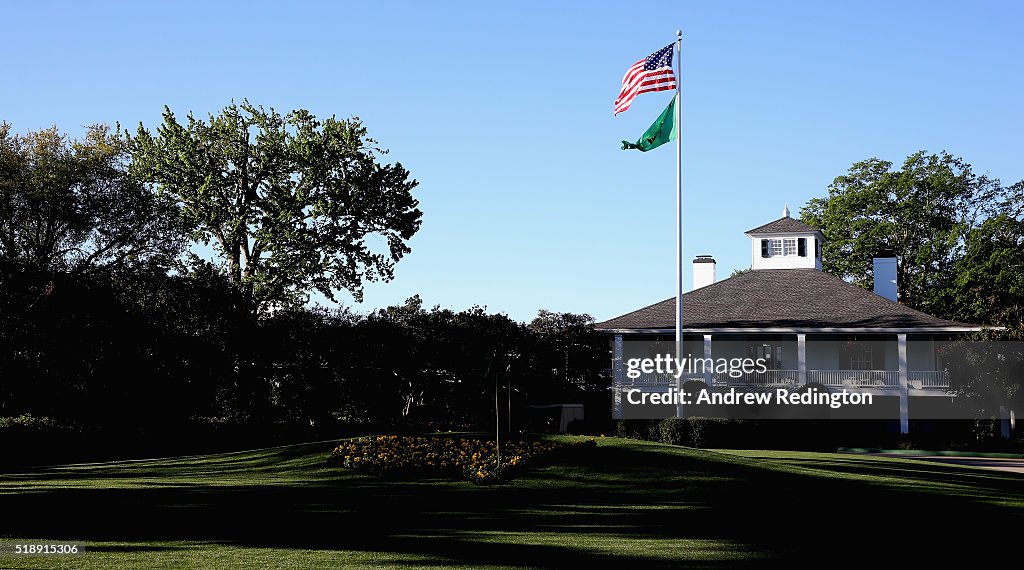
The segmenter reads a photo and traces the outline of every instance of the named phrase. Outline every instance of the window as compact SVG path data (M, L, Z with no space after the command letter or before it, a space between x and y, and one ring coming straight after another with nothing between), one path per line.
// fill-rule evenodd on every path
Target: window
M782 369L782 345L762 344L748 347L748 356L753 359L764 359L766 364L767 369L772 370Z
M797 255L797 240L794 238L788 238L784 240L784 250L783 255L790 256Z
M850 370L873 370L873 352L871 343L863 341L848 341L840 346L841 356L841 361L843 364L848 363Z
M796 256L798 252L797 247L797 238L785 238L783 239L773 239L769 240L769 249L771 257L784 256Z

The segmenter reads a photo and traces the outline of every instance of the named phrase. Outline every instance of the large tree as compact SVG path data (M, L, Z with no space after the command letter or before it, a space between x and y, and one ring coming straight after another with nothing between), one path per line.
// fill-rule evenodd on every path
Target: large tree
M966 313L959 305L973 301L957 297L955 284L962 269L966 246L982 236L972 234L986 221L1008 211L1008 191L998 180L974 173L969 164L944 152L936 155L919 152L908 157L901 167L895 168L891 162L874 158L854 164L846 174L835 178L826 197L812 199L801 211L802 221L821 229L825 237L822 260L824 270L867 288L873 286L872 259L882 253L898 256L898 278L901 302L919 310L947 318L963 318ZM976 248L971 255L993 254Z
M284 114L245 102L231 105L204 121L191 114L183 125L168 108L155 135L140 125L133 142L136 174L179 202L194 239L212 245L222 258L228 277L251 298L253 309L302 303L313 290L333 300L335 291L347 290L360 300L364 281L390 280L395 263L410 251L407 242L420 227L421 212L411 192L417 183L400 163L384 164L379 160L387 152L377 147L358 118L320 120L304 109Z

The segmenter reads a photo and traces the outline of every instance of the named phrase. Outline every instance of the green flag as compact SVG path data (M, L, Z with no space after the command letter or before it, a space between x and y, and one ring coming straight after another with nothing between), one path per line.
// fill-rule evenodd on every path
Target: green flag
M675 114L675 101L676 97L673 97L668 106L655 121L645 132L636 143L631 143L627 141L623 141L621 150L635 149L645 152L655 148L670 141L675 140L677 136Z

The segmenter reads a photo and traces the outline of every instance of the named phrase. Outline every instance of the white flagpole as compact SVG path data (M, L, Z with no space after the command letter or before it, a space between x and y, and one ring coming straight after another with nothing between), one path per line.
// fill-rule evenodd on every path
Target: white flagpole
M675 344L675 358L679 359L683 358L683 249L682 216L683 209L681 176L682 170L681 140L682 136L681 125L681 30L677 30L676 49L676 81L677 85L675 97L676 157L676 197L677 201L676 216L676 301ZM681 398L677 404L677 416L683 417L683 406ZM677 381L677 390L681 391L684 380L681 374Z

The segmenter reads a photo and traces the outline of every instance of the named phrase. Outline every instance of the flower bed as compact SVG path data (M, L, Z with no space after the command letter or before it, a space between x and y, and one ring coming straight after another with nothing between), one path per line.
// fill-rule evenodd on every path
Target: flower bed
M510 441L501 443L501 464L499 469L494 441L465 438L441 437L406 437L391 435L382 435L354 439L343 442L331 452L329 462L340 466L378 475L416 475L464 478L477 483L487 483L509 478L524 467L560 449L596 444L592 439L570 444L532 441Z

